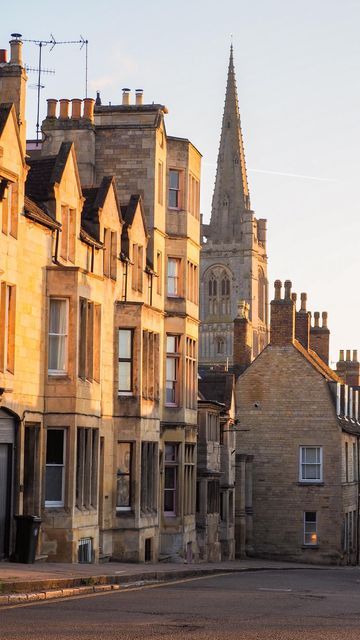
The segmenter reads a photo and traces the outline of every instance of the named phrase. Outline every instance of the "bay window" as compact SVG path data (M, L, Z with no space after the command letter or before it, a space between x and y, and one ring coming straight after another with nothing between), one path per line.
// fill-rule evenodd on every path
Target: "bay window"
M49 321L48 348L48 374L53 375L59 374L61 375L65 374L67 370L68 333L68 300L56 298L50 298Z

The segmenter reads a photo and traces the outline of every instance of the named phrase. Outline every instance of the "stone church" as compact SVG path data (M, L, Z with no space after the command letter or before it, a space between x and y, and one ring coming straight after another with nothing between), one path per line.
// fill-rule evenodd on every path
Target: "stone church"
M233 49L231 45L224 110L210 223L202 225L202 238L200 276L200 320L199 363L202 368L210 368L224 365L227 367L233 365L233 321L238 312L238 303L243 300L248 306L253 329L253 350L252 357L256 357L266 345L268 341L268 295L266 237L266 220L256 218L251 208L239 109L233 57Z

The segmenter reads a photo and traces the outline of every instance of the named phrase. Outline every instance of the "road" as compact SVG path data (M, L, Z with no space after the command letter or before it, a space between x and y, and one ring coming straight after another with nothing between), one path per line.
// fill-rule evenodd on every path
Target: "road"
M124 591L90 595L65 600L14 606L0 611L0 640L61 640L106 640L111 639L132 640L178 639L203 640L233 639L242 640L360 640L360 568L340 568L335 569L282 570L240 573L185 580L160 585L131 588Z

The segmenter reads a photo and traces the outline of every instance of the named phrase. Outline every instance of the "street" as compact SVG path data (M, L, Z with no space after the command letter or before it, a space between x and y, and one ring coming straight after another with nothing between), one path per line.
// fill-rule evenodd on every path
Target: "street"
M38 639L118 639L133 640L187 638L194 639L299 640L324 640L343 639L351 640L360 638L360 570L356 568L308 569L247 572L192 579L152 586L135 586L123 591L87 596L54 602L20 605L0 610L0 640Z

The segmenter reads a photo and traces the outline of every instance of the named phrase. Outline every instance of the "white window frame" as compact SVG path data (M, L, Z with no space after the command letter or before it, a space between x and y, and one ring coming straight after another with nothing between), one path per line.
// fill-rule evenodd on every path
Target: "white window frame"
M181 258L172 256L169 256L167 262L167 296L174 298L180 297L180 286L181 262ZM174 275L170 274L170 264L174 265ZM170 283L172 283L172 287L170 287ZM170 291L171 288L173 288L173 291Z
M318 484L323 482L323 447L318 445L301 445L299 449L299 482L303 484ZM303 454L306 449L318 449L320 453L319 462L313 463L308 463L304 462ZM314 464L318 466L320 471L319 478L307 478L303 476L303 466L309 465L314 465Z
M67 298L53 296L49 298L49 307L48 330L48 376L66 376L68 372L68 351L69 329L69 299ZM65 337L65 369L49 369L49 359L50 351L49 347L50 339L50 335L63 336ZM66 325L64 334L50 334L50 309L52 301L64 301L65 303Z
M65 480L66 458L66 447L67 429L63 428L48 428L46 431L46 439L49 431L63 431L63 460L62 464L58 464L50 463L45 462L45 475L48 467L62 467L62 481L61 496L61 500L57 501L50 501L45 500L45 508L58 507L64 507L65 503ZM46 476L45 478L45 495L46 493Z
M303 516L303 542L304 546L311 547L318 546L319 542L318 535L318 519L317 512L315 511L304 511ZM316 517L315 524L315 531L308 531L306 525L310 523L311 522L306 520L306 514L308 514L309 513L315 513ZM310 542L309 543L306 539L306 535L316 534L316 541Z
M118 396L134 396L133 390L134 380L133 381L134 371L134 329L127 327L119 327L118 330ZM122 390L119 389L120 377L120 367L122 363L130 363L130 389L126 389ZM120 357L120 332L126 332L130 332L130 358Z
M166 348L165 371L165 406L179 406L180 402L179 396L180 392L180 335L176 334L166 334ZM174 368L174 378L168 378L167 372L168 370L168 361ZM168 351L168 338L174 338L174 351ZM168 401L167 396L167 388L171 389L174 397L174 401Z

